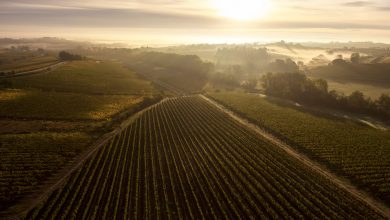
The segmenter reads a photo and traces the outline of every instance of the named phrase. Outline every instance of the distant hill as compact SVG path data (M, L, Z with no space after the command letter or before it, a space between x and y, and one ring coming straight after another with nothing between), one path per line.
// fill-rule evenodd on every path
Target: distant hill
M327 43L311 42L305 42L299 43L303 46L310 47L332 48L341 48L345 47L352 48L350 47L361 48L390 48L390 44L383 43L369 42L353 42L349 41L351 42L331 42Z
M129 46L126 44L108 44L94 43L86 41L80 41L70 40L62 38L50 37L43 37L41 38L22 38L18 39L8 38L0 38L0 49L9 48L13 46L15 47L20 46L27 46L34 49L39 48L49 49L54 50L75 49L82 48L103 47L114 48L126 48Z

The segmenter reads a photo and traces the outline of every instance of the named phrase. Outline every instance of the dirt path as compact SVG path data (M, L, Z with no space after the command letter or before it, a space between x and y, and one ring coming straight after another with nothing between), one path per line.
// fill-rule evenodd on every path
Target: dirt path
M116 129L110 132L105 134L97 140L85 151L74 159L71 163L67 165L59 172L52 177L37 190L37 192L30 195L23 199L15 206L9 208L8 210L4 211L2 218L7 219L18 219L40 203L46 200L50 193L64 184L67 179L72 173L83 165L85 161L89 158L112 139L115 135L119 133L123 130L142 114L146 111L166 101L166 97L157 103L143 109L137 112L128 118L123 121Z
M55 64L47 66L37 69L27 71L13 74L11 75L0 76L0 78L11 78L23 76L36 74L43 73L48 73L56 69L60 66L68 62L60 62Z
M367 204L373 209L382 214L385 218L390 218L390 208L381 202L377 200L364 191L358 189L345 178L338 176L320 164L310 159L306 156L300 153L295 150L290 146L279 139L258 126L239 116L235 113L222 105L208 98L203 95L199 95L204 99L215 106L222 111L226 113L234 119L244 125L248 127L269 141L281 148L289 154L302 162L310 167L330 180L335 184L349 192L359 200L363 201Z

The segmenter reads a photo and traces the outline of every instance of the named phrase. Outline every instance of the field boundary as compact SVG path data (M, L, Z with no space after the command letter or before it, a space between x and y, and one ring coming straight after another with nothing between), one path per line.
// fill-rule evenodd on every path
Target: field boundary
M365 203L374 210L375 210L386 218L390 218L390 208L383 203L371 196L366 192L357 188L353 185L346 179L337 175L333 172L326 168L322 165L312 160L305 155L297 151L292 147L277 137L266 131L259 126L240 116L233 111L228 109L222 104L203 95L199 95L208 102L227 114L236 121L245 126L249 128L257 133L267 140L279 147L293 157L310 167L341 188L347 191L351 194L357 199Z
M165 89L171 92L176 96L181 96L186 94L186 92L168 83L150 76L144 72L135 70L136 69L128 65L125 67L136 72L138 72L138 76L139 75L147 80L148 80Z
M12 78L24 76L37 74L42 73L48 73L67 63L66 61L61 61L54 64L40 68L32 70L21 72L10 75L8 75L0 76L0 78Z
M10 207L9 209L4 211L4 213L0 213L0 217L5 217L5 219L19 219L23 216L29 211L36 206L47 199L51 192L57 189L62 186L70 175L83 165L86 160L88 159L112 139L116 135L122 131L136 119L146 111L158 105L167 100L167 97L158 102L143 109L139 111L134 113L126 119L121 122L114 130L103 135L93 143L82 153L75 158L71 164L64 166L63 170L53 176L57 176L61 174L61 178L57 180L48 188L37 198L30 198L33 196L27 196L24 201L22 199L19 206L18 205ZM70 170L65 170L68 168ZM1 215L4 214L4 216Z

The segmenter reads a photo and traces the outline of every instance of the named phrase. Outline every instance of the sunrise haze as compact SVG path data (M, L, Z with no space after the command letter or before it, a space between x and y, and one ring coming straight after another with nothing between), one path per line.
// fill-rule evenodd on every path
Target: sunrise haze
M234 43L283 40L292 41L364 41L368 40L389 43L390 29L390 1L386 0L368 1L323 1L313 0L307 1L297 0L293 1L281 0L245 0L241 1L203 0L166 0L126 1L121 0L111 1L90 0L84 1L57 1L39 0L35 1L21 0L1 0L0 5L0 34L5 37L36 37L51 36L94 41L122 42L132 44L163 44L186 43Z

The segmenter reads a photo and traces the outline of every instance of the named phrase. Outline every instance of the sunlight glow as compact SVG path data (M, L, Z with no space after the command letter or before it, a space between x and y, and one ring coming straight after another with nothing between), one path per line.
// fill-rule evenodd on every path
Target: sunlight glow
M271 7L269 0L214 0L214 7L219 11L219 15L232 19L237 20L254 20L262 18L266 16L269 11Z

